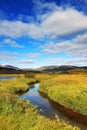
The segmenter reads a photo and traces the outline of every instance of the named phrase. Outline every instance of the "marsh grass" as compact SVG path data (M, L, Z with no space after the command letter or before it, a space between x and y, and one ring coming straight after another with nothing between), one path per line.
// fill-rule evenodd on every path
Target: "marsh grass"
M79 128L75 127L73 127L69 124L65 123L64 121L60 121L58 117L56 116L54 120L51 120L45 117L40 115L36 107L29 102L24 99L19 99L17 95L16 94L19 90L24 91L25 91L30 88L29 83L36 82L36 81L35 77L34 79L29 78L25 78L25 75L16 75L17 77L16 79L7 81L0 81L0 130L79 130Z
M10 80L0 81L0 90L2 90L7 91L11 93L16 93L20 91L24 91L24 92L28 90L29 88L29 84L32 83L36 82L36 79L32 78L25 78L25 75L22 74L18 75L14 75L18 78Z
M53 100L68 108L73 110L74 111L78 112L84 115L87 115L87 74L83 73L79 73L77 74L60 74L42 75L42 78L39 90L45 93ZM41 76L40 77L41 79Z

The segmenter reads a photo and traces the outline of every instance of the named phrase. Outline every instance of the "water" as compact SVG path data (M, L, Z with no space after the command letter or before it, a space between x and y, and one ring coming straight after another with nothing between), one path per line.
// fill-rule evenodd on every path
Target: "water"
M49 118L51 118L51 119L55 117L55 115L58 115L61 120L65 120L66 122L70 122L70 124L77 126L82 130L87 130L87 126L82 124L78 121L77 121L71 117L69 116L65 113L63 112L65 111L60 110L60 108L56 105L57 104L51 101L53 100L51 100L44 94L38 91L39 84L34 84L34 86L32 86L29 90L29 91L24 94L23 93L20 97L19 95L19 98L24 98L31 101L31 103L37 106L40 111L42 115L44 115Z
M17 78L14 76L0 76L0 81L7 80L11 80Z

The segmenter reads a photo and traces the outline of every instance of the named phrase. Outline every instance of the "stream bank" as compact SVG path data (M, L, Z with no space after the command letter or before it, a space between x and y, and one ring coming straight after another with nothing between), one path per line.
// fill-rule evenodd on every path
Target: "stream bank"
M31 103L37 106L41 114L51 119L55 118L55 115L58 115L61 120L65 120L66 122L70 122L69 123L78 127L82 130L87 130L87 124L86 126L87 122L86 121L87 117L81 117L83 116L78 113L74 112L69 109L68 109L53 101L45 94L39 91L38 92L39 84L33 84L35 85L31 85L31 87L28 92L25 93L19 96L19 98L24 98L28 100L30 100Z

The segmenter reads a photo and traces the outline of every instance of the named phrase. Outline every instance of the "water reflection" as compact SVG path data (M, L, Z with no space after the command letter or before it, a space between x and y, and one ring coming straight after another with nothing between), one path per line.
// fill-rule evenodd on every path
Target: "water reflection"
M35 84L35 85L31 87L27 93L23 94L20 96L18 97L20 98L24 98L31 101L31 103L37 106L40 111L41 114L46 116L47 117L51 118L52 119L56 116L54 115L58 115L61 120L64 120L71 123L73 125L80 127L81 130L87 130L87 126L82 124L78 120L76 121L77 120L73 118L73 117L66 114L61 107L62 106L57 106L59 105L55 103L51 100L44 94L38 91L39 84Z

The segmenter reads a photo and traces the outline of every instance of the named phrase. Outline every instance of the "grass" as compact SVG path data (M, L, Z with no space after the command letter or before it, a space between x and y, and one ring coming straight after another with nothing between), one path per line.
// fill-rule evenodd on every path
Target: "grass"
M11 93L16 93L20 91L27 91L29 88L29 84L31 83L35 83L36 81L36 79L34 78L26 78L25 75L22 74L18 75L14 75L18 77L17 78L12 80L10 80L0 81L0 90L7 91Z
M42 75L42 77L38 75L37 76L41 81L39 90L45 93L53 100L66 107L67 108L72 109L72 110L80 113L84 115L87 115L87 74L85 73L79 73L77 74L48 74L48 75L46 74Z
M16 93L20 91L25 91L31 87L27 84L34 82L36 82L36 80L35 78L31 79L32 78L26 78L26 76L24 75L16 75L17 77L16 79L7 81L0 81L0 130L79 130L79 128L75 127L73 127L69 124L65 123L64 121L60 121L60 119L56 116L54 120L51 120L45 117L40 115L36 107L29 102L24 99L19 99Z

